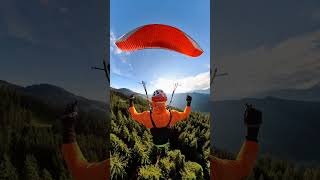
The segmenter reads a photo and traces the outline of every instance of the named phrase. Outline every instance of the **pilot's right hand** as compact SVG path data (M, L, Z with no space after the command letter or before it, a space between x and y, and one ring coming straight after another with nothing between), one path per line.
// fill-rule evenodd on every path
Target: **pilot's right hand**
M186 98L187 104L187 106L190 106L192 101L192 97L189 95L188 94Z
M78 110L77 101L74 102L69 104L68 104L61 119L62 123L63 133L63 142L64 144L76 142L75 123L78 117Z
M129 99L129 103L130 107L133 107L134 103L134 102L135 97L133 93L132 95L130 95Z
M244 115L244 123L246 124L247 128L247 134L246 139L249 140L258 142L257 137L258 139L259 130L262 123L262 112L253 107L254 106L250 104L246 104L246 109Z

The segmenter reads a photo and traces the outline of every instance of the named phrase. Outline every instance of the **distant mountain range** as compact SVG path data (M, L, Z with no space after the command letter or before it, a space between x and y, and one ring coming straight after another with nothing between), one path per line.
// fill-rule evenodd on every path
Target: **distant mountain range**
M202 90L196 90L189 93L195 93L206 94L210 94L210 88Z
M181 109L184 109L186 105L186 96L189 95L193 97L192 105L193 105L195 111L208 111L211 109L210 108L206 106L208 105L209 101L210 94L206 93L192 92L188 93L176 93L171 104L171 106L177 107ZM123 88L118 89L112 88L111 89L112 91L119 92L126 95L127 96L134 94L145 98L145 95L143 94L137 93L129 89ZM167 94L168 98L168 101L167 101L169 104L171 94ZM149 99L151 96L152 95L149 95Z
M210 112L210 94L206 94L194 92L190 93L179 93L175 94L172 102L172 106L179 107L177 108L184 109L186 105L186 96L188 95L192 96L192 107L194 111L209 112Z
M245 108L244 103L252 103L263 112L263 123L260 136L261 153L271 153L278 156L301 162L320 162L320 147L319 140L320 118L320 102L316 102L289 100L271 97L261 98L248 98L240 100L217 101L212 103L209 102L209 94L195 93L186 93L176 94L173 105L183 109L186 103L185 98L187 94L193 95L192 109L200 111L212 111L212 134L211 132L212 145L236 153L244 139L245 135L245 127L243 123L243 115ZM96 114L99 118L104 117L108 107L106 103L92 100L79 96L73 94L59 87L47 84L34 85L25 87L15 85L4 81L0 81L0 86L6 86L49 105L64 108L67 103L77 100L81 110L90 112ZM127 89L115 89L111 88L111 90L128 96L135 92ZM140 96L144 95L136 93Z
M5 86L11 88L16 91L25 95L29 96L34 99L42 102L42 103L50 105L50 106L63 108L68 104L77 101L80 109L83 111L87 112L92 111L100 111L98 112L103 113L107 112L109 107L103 102L88 99L80 96L74 95L75 94L69 92L62 88L53 85L47 84L41 84L28 86L24 87L12 84L5 81L0 81L0 86Z
M271 97L282 99L290 100L303 101L320 102L320 82L312 87L307 89L288 89L276 90L257 94L251 97L247 97L250 98L262 99L266 98ZM200 91L195 91L188 93L186 93L176 94L173 100L173 101L172 105L180 108L184 108L185 104L185 98L188 94L192 96L193 100L194 110L199 111L206 112L210 112L210 89L206 89L208 90Z
M121 93L127 96L129 96L133 94L137 95L141 95L142 97L142 94L137 93L129 89L125 88L118 88L120 89L112 88L111 86L110 90L112 91Z
M254 97L261 98L267 97L269 96L276 97L284 99L294 100L307 101L320 101L320 82L312 87L307 89L286 89L269 91L269 92L260 93L254 96Z

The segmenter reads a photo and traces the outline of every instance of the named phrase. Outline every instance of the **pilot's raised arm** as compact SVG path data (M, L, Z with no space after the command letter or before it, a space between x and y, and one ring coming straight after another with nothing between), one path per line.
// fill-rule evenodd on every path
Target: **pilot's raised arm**
M258 156L259 147L258 140L258 135L260 126L262 122L262 113L258 110L252 107L252 105L247 105L247 108L245 112L244 119L245 123L247 127L247 136L237 157L235 160L227 160L218 158L213 156L209 156L211 164L211 180L239 180L243 179L248 176L249 176L255 164L255 162Z

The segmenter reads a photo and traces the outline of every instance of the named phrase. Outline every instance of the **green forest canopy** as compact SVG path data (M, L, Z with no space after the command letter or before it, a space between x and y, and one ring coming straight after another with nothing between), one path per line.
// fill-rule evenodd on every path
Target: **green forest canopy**
M206 138L206 131L210 126L206 122L207 115L200 113L194 112L188 121L181 122L172 128L172 133L178 133L165 155L157 161L157 157L152 155L153 147L149 131L128 117L127 106L127 97L122 94L112 93L113 102L111 106L112 114L110 142L112 159L112 167L111 172L113 179L125 179L129 178L152 179L171 177L177 179L186 177L195 179L199 177L208 178L208 164L206 157L208 152L206 148L209 144ZM61 112L61 107L56 107L28 96L12 88L0 85L0 175L0 179L27 179L55 179L60 180L71 179L62 158L60 149L62 142L60 132L61 125L57 117ZM78 143L86 158L90 161L103 161L106 157L108 138L107 140L100 134L109 134L105 124L105 119L102 120L92 112L81 112L79 122L76 127ZM253 173L248 179L293 179L316 180L320 179L320 167L302 167L271 156L263 156L258 161ZM214 153L218 156L233 159L234 155L216 149ZM141 111L146 107L145 101L137 100L137 109ZM122 101L115 101L117 98Z

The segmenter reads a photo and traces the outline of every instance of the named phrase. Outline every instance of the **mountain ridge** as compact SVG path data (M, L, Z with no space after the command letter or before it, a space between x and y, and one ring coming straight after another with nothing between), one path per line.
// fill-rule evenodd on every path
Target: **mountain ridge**
M251 97L253 97L262 98L268 96L278 97L284 99L292 100L309 101L320 101L320 82L314 85L309 88L303 89L293 89L295 88L288 89L284 89L268 91L268 92L259 93Z
M273 154L300 162L320 161L320 155L316 152L320 152L320 147L316 142L319 127L320 129L320 114L319 110L320 106L320 102L309 102L303 101L282 99L270 96L262 99L254 98L247 98L239 100L230 100L211 102L208 99L208 95L194 93L193 96L194 99L191 105L194 112L197 108L197 106L201 105L212 114L211 124L212 126L211 131L212 145L236 153L245 137L245 127L243 121L243 115L245 108L244 104L249 103L253 104L263 112L263 123L260 136L261 152ZM75 99L80 101L79 105L81 109L92 112L99 117L105 117L109 107L106 103L90 100L73 94L67 91L62 88L47 84L41 85L28 86L27 90L23 87L1 81L0 84L15 88L19 91L25 92L30 95L51 104L52 103L58 106L64 107L67 102ZM187 93L177 94L174 100L181 99L181 106L185 108L185 97ZM37 92L41 90L46 90L40 94ZM48 100L47 96L53 98ZM56 99L58 102L51 102ZM199 95L200 99L196 100ZM115 91L113 88L109 90ZM54 94L51 97L50 93Z

